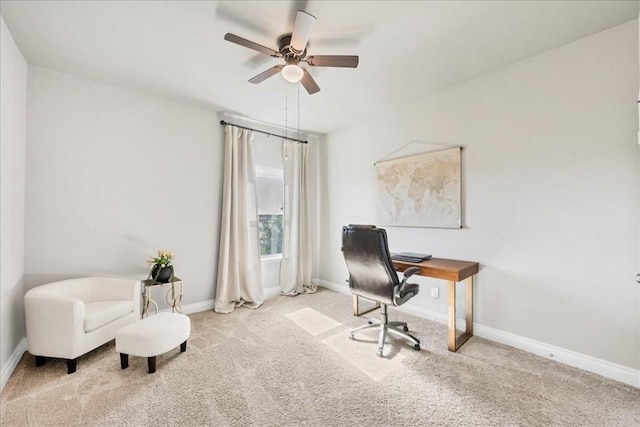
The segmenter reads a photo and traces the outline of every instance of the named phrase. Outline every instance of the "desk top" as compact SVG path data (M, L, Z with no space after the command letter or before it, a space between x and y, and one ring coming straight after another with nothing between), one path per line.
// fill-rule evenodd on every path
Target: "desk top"
M435 258L431 258L419 263L412 263L393 260L393 264L396 269L401 272L411 267L415 266L420 268L418 274L422 276L452 281L459 282L475 274L479 271L479 263L466 261Z

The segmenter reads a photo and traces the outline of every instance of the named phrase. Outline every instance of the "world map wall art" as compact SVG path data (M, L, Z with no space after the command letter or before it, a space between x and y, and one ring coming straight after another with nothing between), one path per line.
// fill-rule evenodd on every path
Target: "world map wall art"
M381 161L375 164L375 171L377 186L376 220L379 225L394 226L448 228L461 228L461 148L456 148L414 155L402 158Z

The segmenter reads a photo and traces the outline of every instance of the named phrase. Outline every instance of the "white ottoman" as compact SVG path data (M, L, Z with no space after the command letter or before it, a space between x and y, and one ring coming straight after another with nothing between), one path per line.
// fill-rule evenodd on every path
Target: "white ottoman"
M181 352L186 351L187 340L190 334L190 319L185 314L171 313L159 313L130 324L116 332L116 352L120 353L121 369L128 368L128 356L131 355L148 358L148 370L150 374L156 371L156 356L166 352L180 345Z

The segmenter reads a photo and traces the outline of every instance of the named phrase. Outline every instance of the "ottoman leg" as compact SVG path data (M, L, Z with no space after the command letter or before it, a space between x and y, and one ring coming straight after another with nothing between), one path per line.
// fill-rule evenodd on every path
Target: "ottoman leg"
M45 357L41 356L35 356L35 362L37 367L45 365L46 359L45 361Z
M183 352L185 352L187 347L187 341L186 341L182 343L181 343L180 347L180 351Z
M126 369L128 366L128 354L120 353L121 369Z
M76 372L77 364L77 358L75 359L68 359L66 360L67 366L68 374L71 374Z
M151 356L153 357L148 357L148 370L149 374L155 373L156 369L156 356Z

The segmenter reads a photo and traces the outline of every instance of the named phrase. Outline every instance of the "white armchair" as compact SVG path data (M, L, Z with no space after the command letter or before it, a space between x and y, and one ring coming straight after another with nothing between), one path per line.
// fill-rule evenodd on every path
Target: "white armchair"
M36 357L36 366L45 364L45 357L62 358L67 360L68 373L76 372L77 358L115 338L116 332L123 327L140 319L141 281L126 279L93 277L66 280L42 285L29 290L25 295L25 310L28 347L29 352Z

